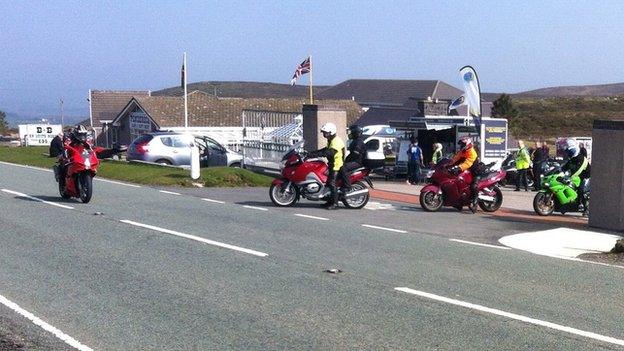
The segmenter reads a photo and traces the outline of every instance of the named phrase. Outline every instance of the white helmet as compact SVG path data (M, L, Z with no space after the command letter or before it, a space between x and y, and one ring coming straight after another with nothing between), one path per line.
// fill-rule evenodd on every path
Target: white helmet
M580 149L578 143L575 139L567 139L565 147L565 150L568 156L568 157L572 158L578 156Z
M336 134L337 130L337 128L335 124L330 122L325 124L321 127L320 131L324 133L328 133L333 136L334 135Z

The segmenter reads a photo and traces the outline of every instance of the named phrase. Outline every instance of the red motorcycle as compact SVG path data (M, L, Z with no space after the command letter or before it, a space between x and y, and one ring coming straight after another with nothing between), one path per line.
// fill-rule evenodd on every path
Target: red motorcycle
M328 175L328 166L322 159L314 158L306 159L304 151L300 151L303 146L303 141L292 147L282 158L283 167L280 178L276 178L272 183L269 194L272 202L277 206L283 207L295 204L301 197L314 201L329 201L330 197L329 188L325 186ZM360 209L366 205L370 198L368 187L373 188L369 175L372 169L366 167L362 167L351 172L349 176L352 186L348 193L339 192L339 198L347 208ZM336 187L339 188L344 184L340 178L336 182Z
M56 181L58 182L59 192L62 198L67 199L72 197L79 198L84 203L88 203L92 196L92 179L95 177L99 163L98 154L106 151L106 149L99 147L93 147L87 143L83 143L76 146L65 145L65 153L64 158L66 162L64 166L65 168L64 177L61 177L60 167L64 167L58 165L54 167Z
M436 167L431 179L431 183L423 188L420 193L420 203L423 209L427 211L437 211L443 206L454 207L461 210L462 207L470 204L471 200L471 189L472 175L470 171L464 171L457 175L449 174L448 165L451 161L447 159L440 162ZM502 169L496 170L492 170L493 163L486 166L482 178L478 183L478 204L481 209L487 212L495 212L501 207L503 200L503 196L501 191L497 185L498 182L505 178L506 171Z

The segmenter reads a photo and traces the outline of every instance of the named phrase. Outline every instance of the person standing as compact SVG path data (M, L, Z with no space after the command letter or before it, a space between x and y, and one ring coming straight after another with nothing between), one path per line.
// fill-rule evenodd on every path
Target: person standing
M410 144L407 150L408 160L408 180L407 182L413 185L418 184L420 180L420 168L423 163L423 156L421 148L418 145L418 140L413 135L410 139Z
M431 165L434 166L441 160L443 155L442 148L442 144L440 143L434 143L433 146L433 152L431 161Z
M548 155L545 152L542 142L536 142L535 145L536 145L535 149L532 154L533 168L534 183L533 187L535 191L538 191L541 185L540 183L541 179L540 174L541 176L541 168L543 163L548 159Z
M516 155L515 161L517 173L516 182L516 187L515 191L520 191L520 187L522 184L526 192L527 190L528 192L527 172L530 166L531 158L530 160L530 155L522 140L518 140L518 151Z

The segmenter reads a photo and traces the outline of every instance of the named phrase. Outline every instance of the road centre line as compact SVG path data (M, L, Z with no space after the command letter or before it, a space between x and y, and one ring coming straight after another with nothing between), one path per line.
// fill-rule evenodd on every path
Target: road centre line
M308 215L302 214L297 214L299 213L293 215L305 218L313 219L322 220L328 221L330 219L328 218L320 217Z
M180 193L169 191L163 190L159 190L159 192L167 194L176 195L181 195Z
M128 220L120 220L121 222L135 226L141 227L152 230L188 239L200 242L211 245L233 250L257 256L262 257L267 257L268 254L261 252L220 242L207 239L196 236L183 233L159 227L141 223Z
M225 202L223 201L215 200L207 198L202 198L201 200L208 202L221 204L225 204Z
M251 209L265 211L269 211L267 210L269 209L260 207L245 205L242 206L249 209Z
M47 331L51 333L55 336L69 345L81 351L94 351L89 347L80 343L80 342L51 325L42 320L31 313L25 310L15 303L9 300L5 296L0 295L0 303L17 313L31 321L36 325Z
M468 241L457 239L449 239L450 241L468 244L478 246L493 248L507 250L511 250L511 248L503 246L486 244L475 242Z
M624 340L619 339L573 328L549 322L504 311L462 301L449 298L433 294L404 287L396 287L395 290L446 303L467 308L500 316L516 320L523 322L548 328L592 339L617 345L624 346Z
M403 230L396 229L383 227L371 225L366 224L362 224L363 227L371 228L373 229L377 229L394 232L401 233L407 233L407 231Z
M121 182L111 180L102 178L93 178L99 181L101 181L115 184L120 185L131 187L139 188L142 186L138 185Z
M48 201L41 199L22 193L6 189L1 189L1 191L15 195L19 197L23 197L40 202L59 207L67 209L74 209L74 207L69 206L60 204L58 203Z

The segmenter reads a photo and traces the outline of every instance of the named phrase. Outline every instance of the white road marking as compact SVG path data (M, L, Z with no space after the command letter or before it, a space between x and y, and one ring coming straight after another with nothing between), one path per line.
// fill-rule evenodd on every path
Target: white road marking
M245 205L242 206L249 209L251 209L265 211L269 211L267 210L269 209L260 207Z
M397 287L395 290L450 304L476 310L516 320L523 322L540 326L580 336L617 345L624 346L624 340L619 339L573 328L545 321L508 312L462 301L449 298L433 294L404 287Z
M383 227L371 225L366 224L362 224L363 227L371 228L376 229L400 233L407 233L407 231L403 230L396 229Z
M232 245L199 237L159 227L141 223L128 220L120 220L121 222L132 225L145 228L180 237L204 243L211 245L229 249L257 256L263 257L267 257L268 254L261 252Z
M101 181L115 184L120 185L131 187L139 188L141 187L140 185L132 184L121 182L111 180L102 178L93 178L99 181Z
M222 204L226 203L223 201L215 200L207 198L202 198L203 201L214 203Z
M55 336L69 345L81 351L94 351L91 348L82 344L75 339L37 317L31 313L25 310L15 303L9 300L5 296L0 295L0 302L7 307L21 315L34 323L34 324L51 333Z
M176 195L181 195L180 193L174 192L163 190L159 190L159 192L167 194Z
M58 203L48 201L41 199L22 193L6 189L1 189L1 191L15 195L19 197L23 197L31 199L40 202L59 207L67 209L74 209L74 207L69 206L60 204Z
M328 218L320 217L308 215L302 214L293 214L296 216L306 218L312 219L323 220L328 221L330 219Z
M17 164L8 162L0 161L0 164L2 164L14 166L31 169L49 172L53 172L53 170L45 168L32 166Z
M506 250L510 250L511 248L503 246L486 244L475 242L467 241L456 239L449 239L450 241L468 244L473 245L486 247L500 249Z

